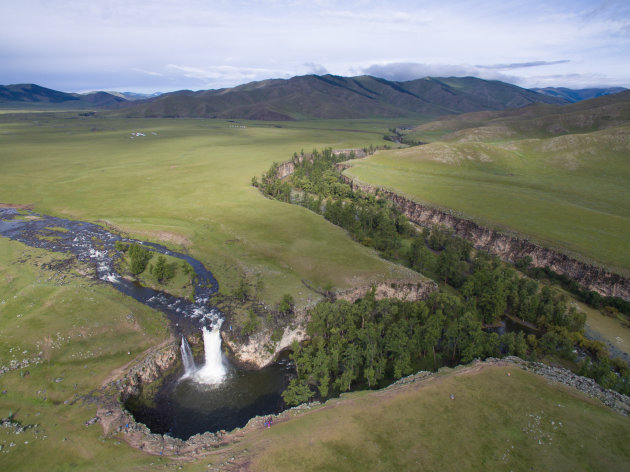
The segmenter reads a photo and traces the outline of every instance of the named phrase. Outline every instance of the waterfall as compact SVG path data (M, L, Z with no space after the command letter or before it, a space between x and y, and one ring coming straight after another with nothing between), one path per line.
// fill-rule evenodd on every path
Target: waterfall
M184 378L191 376L197 369L194 360L190 347L185 337L183 335L180 350L181 350L182 360L184 368Z
M226 371L221 350L220 323L210 331L205 327L203 327L203 335L205 355L205 364L194 375L194 379L200 383L209 384L218 384L222 382L226 375Z

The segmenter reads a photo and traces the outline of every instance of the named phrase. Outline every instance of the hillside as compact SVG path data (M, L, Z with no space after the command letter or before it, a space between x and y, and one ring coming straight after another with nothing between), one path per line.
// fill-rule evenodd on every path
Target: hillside
M555 97L562 98L572 103L607 95L619 93L628 89L621 87L595 88L577 89L571 89L563 87L547 87L545 88L534 88L533 91Z
M7 108L106 108L115 107L127 101L125 98L105 92L94 92L87 94L66 93L43 87L33 84L16 84L12 85L0 85L0 107Z
M502 112L468 114L419 126L410 133L417 139L431 142L427 145L378 153L369 159L354 162L347 174L363 182L389 188L419 202L450 210L483 226L510 232L582 260L604 266L623 275L630 271L630 248L627 237L630 227L630 171L627 158L630 152L630 90L562 107L540 105Z
M515 136L537 138L550 137L574 133L584 133L602 130L630 123L630 89L613 95L608 95L563 106L542 104L538 104L522 108L491 112L469 113L451 117L447 117L416 127L411 134L426 141L445 140L467 141L465 140L510 139Z
M132 106L121 113L128 117L194 117L266 120L328 119L353 118L431 117L483 110L500 110L537 103L559 104L567 102L563 99L549 96L497 81L488 81L471 77L461 78L427 78L404 82L394 82L370 76L347 77L307 75L286 79L274 79L251 83L228 89L197 91L182 91L164 94L156 98Z

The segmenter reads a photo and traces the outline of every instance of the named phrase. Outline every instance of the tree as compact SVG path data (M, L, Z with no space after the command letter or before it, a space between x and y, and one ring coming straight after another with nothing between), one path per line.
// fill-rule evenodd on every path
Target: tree
M153 254L147 249L139 245L135 244L131 244L127 252L130 258L130 269L132 274L136 275L142 273L146 269L147 265Z
M282 394L283 399L285 403L289 406L294 406L306 402L313 397L313 393L305 381L301 381L298 379L292 379L289 384L286 390Z
M246 301L249 295L249 287L246 281L245 277L241 277L238 288L234 291L234 296L244 302Z
M293 298L290 294L286 294L284 295L283 295L282 299L278 306L278 311L285 315L287 315L293 313L295 303Z

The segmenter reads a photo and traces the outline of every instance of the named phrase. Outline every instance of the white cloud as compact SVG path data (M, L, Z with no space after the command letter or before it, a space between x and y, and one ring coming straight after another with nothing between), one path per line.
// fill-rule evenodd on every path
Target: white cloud
M369 72L399 80L427 75L472 75L524 84L559 81L552 85L568 85L564 81L579 80L590 85L611 84L630 86L630 2L620 0L595 3L590 0L532 0L525 2L518 0L425 0L421 2L410 0L278 0L274 1L182 0L109 0L105 2L85 2L81 0L57 0L53 2L24 0L0 2L0 83L35 82L61 90L111 88L124 85L136 90L233 86L246 81L308 73L347 75Z

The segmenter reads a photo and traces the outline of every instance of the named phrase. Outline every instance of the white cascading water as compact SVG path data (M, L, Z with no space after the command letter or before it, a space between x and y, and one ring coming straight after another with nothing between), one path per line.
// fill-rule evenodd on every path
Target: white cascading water
M182 341L180 349L181 351L183 367L184 367L184 374L183 378L187 378L196 372L197 368L192 354L191 349L185 337L182 335Z
M205 384L218 384L222 382L226 375L226 371L221 350L220 323L210 331L205 327L203 327L203 335L205 355L205 365L196 371L193 377L197 382Z

